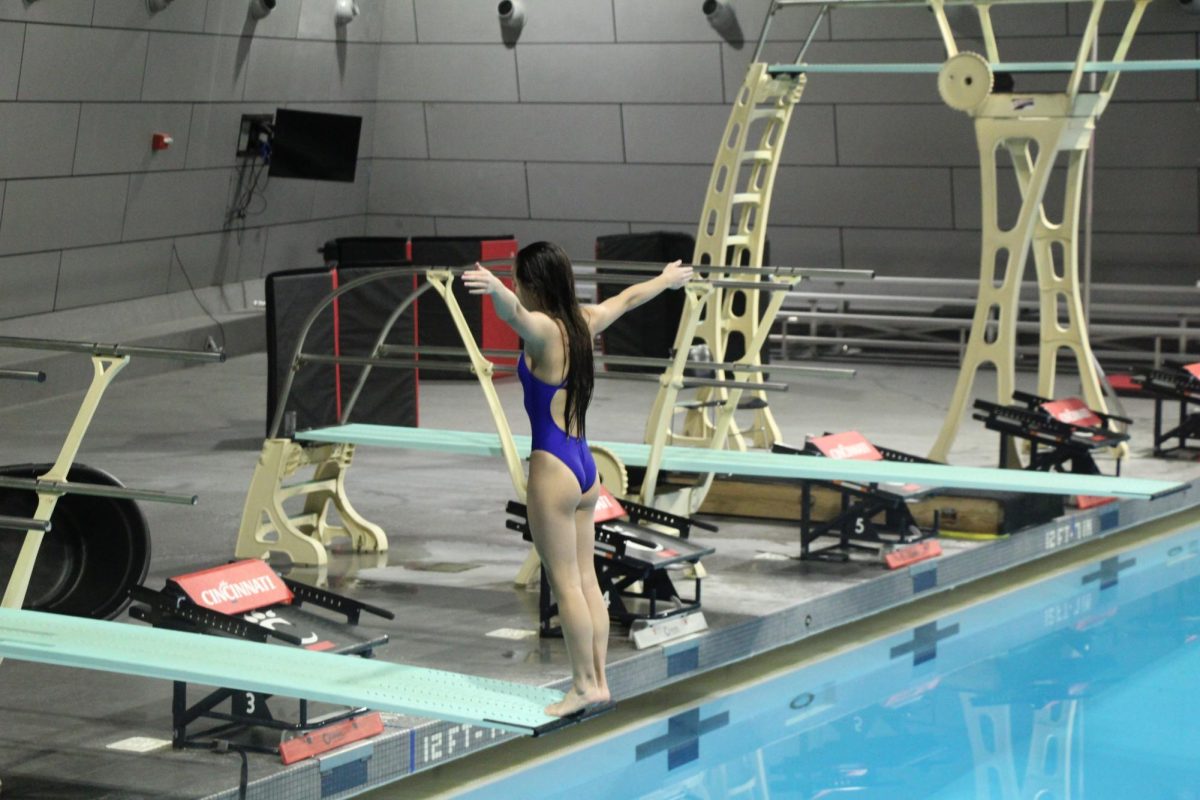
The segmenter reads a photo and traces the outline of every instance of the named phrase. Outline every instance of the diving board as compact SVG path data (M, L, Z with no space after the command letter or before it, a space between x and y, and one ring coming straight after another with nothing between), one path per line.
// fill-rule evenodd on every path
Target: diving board
M1154 499L1188 489L1188 484L1154 480L1059 473L1036 473L1026 471L880 461L839 460L751 451L717 450L686 447L663 447L660 466L667 470L705 474L731 474L787 479L844 480L859 482L916 484L933 487L995 490L1046 494L1083 495ZM304 441L392 447L481 456L503 455L501 439L497 434L368 424L351 424L296 433L296 438ZM608 450L627 465L645 465L651 459L651 445L597 440L593 444ZM530 436L512 436L517 451L526 456L530 448Z
M879 63L775 64L768 67L767 72L772 75L799 74L939 74L945 66L944 62L936 63ZM1200 71L1200 59L1140 59L1128 61L1091 61L1083 63L1080 69L1085 73L1187 71ZM1077 66L1075 62L1057 61L988 63L992 72L1023 73L1042 73L1073 72Z
M1087 406L1108 413L1099 367L1088 338L1083 300L1089 268L1080 269L1078 244L1085 170L1097 121L1109 103L1121 74L1200 70L1200 59L1129 59L1130 48L1150 0L1119 3L1102 0L1079 0L1088 7L1073 61L1007 61L1001 57L992 15L1000 6L1068 2L1072 0L771 0L750 69L757 70L773 17L783 8L798 7L816 11L810 32L793 63L761 67L770 80L803 82L824 74L936 74L938 93L948 106L971 117L980 158L981 234L979 294L955 389L939 434L928 454L931 459L947 462L979 370L987 365L996 369L996 404L1009 405L1014 391L1017 312L1023 275L1031 254L1038 275L1039 305L1038 395L1053 398L1059 354L1073 356ZM926 6L939 32L947 60L943 63L808 64L804 56L828 10L841 8L880 9ZM948 6L971 6L978 17L982 54L961 50L947 11ZM996 74L1066 73L1062 91L1017 91L1010 81L995 82ZM1022 203L1014 218L1000 221L999 181L1014 176ZM1106 15L1105 30L1115 34L1113 45L1100 48L1101 17L1114 6L1124 6L1123 20ZM1047 189L1051 179L1064 181L1060 209L1048 210ZM1127 445L1120 444L1114 454L1127 453ZM1001 160L1011 161L1011 172L1004 169Z
M561 691L452 672L249 641L15 609L0 609L0 656L41 663L219 686L234 686L239 689L449 721L528 735L538 735L584 718L580 716L557 718L542 713L545 706L563 699Z
M949 6L964 5L979 6L984 0L773 0L773 7L784 7L799 6L840 8L851 7L861 8L866 7L902 7L925 6L933 7L939 5ZM1038 3L1047 4L1066 2L1088 2L1092 0L986 0L988 5L1025 5Z

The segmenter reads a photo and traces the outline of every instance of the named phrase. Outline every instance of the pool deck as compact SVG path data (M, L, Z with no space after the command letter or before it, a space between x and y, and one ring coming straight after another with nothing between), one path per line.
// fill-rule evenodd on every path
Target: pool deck
M568 676L562 641L537 639L537 594L512 584L529 547L502 523L512 487L501 460L362 447L350 472L349 493L358 510L388 531L390 547L384 561L335 555L326 577L306 568L280 569L297 580L327 579L329 588L395 611L392 622L364 617L363 629L391 637L379 659L560 688ZM944 556L891 572L867 563L800 562L797 525L737 519L714 519L721 531L693 535L717 551L704 561L703 604L708 631L640 651L615 628L610 642L608 679L622 704L661 687L861 620L1086 543L1113 537L1175 512L1200 506L1200 490L1192 489L1157 500L1106 504L994 542L942 539ZM265 426L265 355L252 353L223 363L115 381L101 406L78 460L111 472L132 487L199 494L197 508L142 503L155 545L148 586L159 588L164 578L228 561ZM109 745L136 738L170 740L170 683L7 660L0 668L0 797L237 798L240 756L156 748L143 753L114 750ZM805 434L853 428L889 448L922 454L934 440L954 382L954 370L855 364L855 381L806 379L772 401L786 440L800 442ZM383 786L403 795L401 778L434 766L452 771L454 761L512 737L476 727L385 714L385 733L358 745L285 767L273 756L249 754L248 798L341 798ZM10 463L52 460L78 403L77 393L8 406L0 412ZM599 439L638 441L655 386L648 382L599 380L588 429ZM490 432L488 410L474 382L421 383L422 426ZM1125 399L1125 412L1135 419L1132 457L1122 466L1122 475L1183 481L1200 480L1198 461L1148 458L1152 402ZM967 418L951 458L957 465L994 466L996 437ZM496 385L515 432L527 432L516 379L501 379ZM975 392L985 398L991 387L981 378ZM1033 376L1021 374L1018 383L1028 389Z

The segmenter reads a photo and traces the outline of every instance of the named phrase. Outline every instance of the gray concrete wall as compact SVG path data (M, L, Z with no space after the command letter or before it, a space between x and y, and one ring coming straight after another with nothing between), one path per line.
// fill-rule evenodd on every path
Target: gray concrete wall
M660 229L694 232L717 143L766 12L767 0L735 0L745 44L729 45L709 26L695 0L524 0L527 22L515 47L503 42L494 0L359 0L361 16L341 31L333 23L333 0L281 0L270 17L250 20L246 0L178 0L154 15L143 0L0 0L0 318L12 318L255 279L270 271L316 264L315 247L333 235L515 234L523 241L552 238L585 257L599 234ZM941 105L931 76L814 76L794 117L768 229L774 263L876 268L885 274L976 276L979 174L970 120ZM1124 76L1097 135L1096 268L1099 279L1193 283L1200 275L1200 111L1195 72ZM287 106L361 114L366 126L354 185L274 179L261 188L245 220L228 220L241 171L234 149L240 115ZM907 9L838 10L819 29L810 61L938 61L943 55L927 10ZM1048 4L994 10L1004 56L1011 59L1071 57L1086 6ZM1131 54L1136 58L1197 58L1200 16L1184 14L1172 0L1153 3ZM775 22L766 60L791 60L814 12L790 8ZM965 48L980 49L970 13L955 13ZM153 131L166 131L176 139L169 151L150 152ZM1106 23L1103 48L1112 48L1118 26ZM1123 14L1129 4L1112 3L1111 16ZM1044 89L1046 78L1021 83Z
M368 232L375 234L456 234L512 231L523 241L553 237L578 256L589 256L596 236L615 232L666 229L695 233L712 159L766 13L767 0L734 0L745 46L726 44L700 13L700 0L524 0L527 22L515 47L504 47L492 0L405 0L389 3L380 49L375 162L368 208ZM887 274L978 276L979 185L978 162L971 120L941 104L933 76L852 76L813 76L795 113L774 197L768 234L774 263L874 268ZM1124 76L1098 128L1094 263L1097 280L1193 283L1200 278L1200 110L1195 72ZM924 8L836 10L820 28L808 61L940 61L943 54L932 17ZM1072 59L1088 6L1080 3L995 8L993 15L1005 59ZM1197 58L1200 16L1185 13L1171 0L1157 0L1149 9L1131 54L1133 58ZM792 61L816 12L789 8L775 18L765 60ZM1114 2L1104 16L1102 54L1111 51L1131 4ZM983 50L972 10L952 9L963 49ZM1018 86L1052 90L1066 78L1024 77ZM1016 203L1015 186L1003 196L1007 207ZM1062 188L1051 188L1049 201L1061 203Z
M276 10L259 22L249 17L247 0L179 0L152 14L145 0L0 0L0 318L31 317L29 336L55 332L46 313L186 291L191 286L235 285L274 270L320 264L316 248L330 236L362 234L365 230L382 8L368 1L361 18L338 33L330 0L279 0ZM280 106L363 115L366 129L354 184L264 178L242 219L229 219L240 179L250 167L235 155L242 113L270 113ZM170 133L175 143L163 152L150 149L153 132Z

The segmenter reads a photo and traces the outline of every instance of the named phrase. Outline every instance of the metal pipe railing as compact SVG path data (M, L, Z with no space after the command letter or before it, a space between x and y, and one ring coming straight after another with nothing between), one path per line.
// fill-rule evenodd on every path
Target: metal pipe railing
M55 494L73 494L188 505L195 505L198 499L197 495L181 495L152 490L141 490L109 485L84 483L69 481L58 481L0 476L0 487L31 490L42 493Z
M713 378L691 377L686 376L681 379L680 387L684 389L703 387L730 389L738 389L752 391L789 391L788 383L727 380ZM628 373L624 374L616 373L600 372L595 374L597 379L632 380L638 380L646 382L660 382L662 377L649 373Z
M301 361L305 363L326 364L338 364L355 366L403 369L435 369L439 370L473 372L474 368L471 364L462 362L422 361L415 359L399 359L383 357L326 355L316 354L301 354ZM345 424L345 420L341 420L341 424Z
M833 377L854 377L856 370L835 368L772 364L763 365L695 360L685 361L685 368L692 369L758 373L776 371L785 373L827 375ZM452 346L434 346L390 344L380 347L380 354L424 355L442 357L466 357L466 351ZM616 366L655 367L667 368L673 363L672 359L663 357L610 355L596 352L593 357L596 364L608 364ZM521 351L511 350L489 349L480 351L486 358L499 358L514 359L521 356ZM417 362L418 365L441 368L454 362ZM610 376L623 377L631 373L613 372Z
M224 362L225 352L200 351L175 348L169 348L88 342L5 336L0 336L0 347L39 350L83 353L95 356L120 357L132 356L160 358L187 361L214 362Z
M32 370L0 369L0 379L23 380L36 382L40 383L45 381L46 375L43 371Z
M815 268L775 265L752 266L740 265L707 265L681 264L698 272L711 272L736 275L750 275L784 277L799 277L813 279L850 280L872 280L875 276L875 270L814 267ZM664 265L659 262L608 260L573 260L573 266L597 270L609 268L635 272L658 273L662 271Z
M44 532L49 532L52 528L52 522L49 520L28 519L6 515L0 515L0 529L21 531L36 530Z

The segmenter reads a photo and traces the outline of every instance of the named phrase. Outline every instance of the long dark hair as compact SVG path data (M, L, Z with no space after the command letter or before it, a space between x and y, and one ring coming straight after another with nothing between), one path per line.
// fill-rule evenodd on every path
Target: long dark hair
M572 266L569 257L558 245L548 242L535 242L518 251L514 275L522 289L536 299L539 309L555 320L561 320L565 327L568 367L565 382L565 430L572 435L585 436L585 417L592 396L594 383L593 346L591 334L577 299Z

